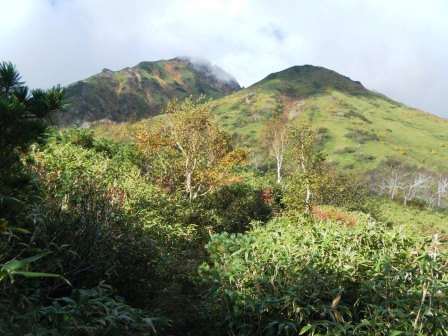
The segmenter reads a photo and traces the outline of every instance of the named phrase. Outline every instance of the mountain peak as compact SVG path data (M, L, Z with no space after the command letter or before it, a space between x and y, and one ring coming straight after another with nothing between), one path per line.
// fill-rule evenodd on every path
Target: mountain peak
M218 98L241 89L239 83L229 74L217 66L206 60L188 57L179 57L170 60L150 61L141 62L135 66L116 71L105 69L101 72L91 77L68 86L66 90L66 97L70 104L69 111L60 117L59 123L63 124L91 122L104 119L121 122L131 119L139 119L160 114L168 101L175 97L182 99L187 96L204 94L213 98Z
M284 70L271 74L259 82L255 83L252 87L259 87L264 86L277 87L278 90L294 87L296 92L306 96L320 93L324 90L330 89L332 90L348 92L354 95L372 95L373 93L365 88L359 81L355 81L330 69L324 67L305 64L307 65L293 66Z
M217 80L232 86L236 89L240 89L240 86L234 77L228 73L218 66L213 64L209 61L205 59L197 57L184 56L174 58L174 60L185 62L195 71L201 72L207 76L213 77Z

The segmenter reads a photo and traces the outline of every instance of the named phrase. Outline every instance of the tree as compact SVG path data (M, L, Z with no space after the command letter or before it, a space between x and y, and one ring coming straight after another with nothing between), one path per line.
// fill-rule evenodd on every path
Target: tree
M204 195L219 186L232 182L231 169L236 165L243 163L246 157L246 152L242 149L233 147L231 136L220 128L212 121L211 112L214 105L211 101L207 101L203 95L196 99L191 97L187 98L180 103L175 99L168 103L165 112L167 123L154 129L144 129L137 132L135 137L137 146L147 162L149 172L151 176L162 185L175 188L180 185L191 200Z
M305 195L304 202L307 212L311 212L311 205L313 194L312 189L313 181L319 178L319 173L322 167L322 164L325 159L324 154L318 150L318 138L316 132L307 124L301 124L290 128L289 132L288 153L291 168L296 175L298 181L302 183L305 190Z
M25 150L28 144L36 139L42 133L48 125L46 118L48 114L62 107L63 91L59 86L46 91L41 89L29 90L21 80L20 75L13 64L9 62L1 62L0 67L0 165L2 169L13 162L17 149Z
M403 186L404 194L403 200L403 204L406 206L408 202L415 198L419 196L420 191L426 188L428 184L431 180L431 176L423 172L419 172L417 173L413 173L410 180Z
M9 62L0 62L0 69L0 220L11 221L17 221L18 215L23 215L23 211L18 210L16 206L11 206L11 201L17 205L17 195L28 179L23 178L24 172L19 159L20 153L25 152L30 144L43 134L48 125L47 116L52 112L62 108L64 90L57 86L49 90L36 89L31 91L24 84L15 66Z
M280 183L282 179L283 168L283 164L288 141L288 128L287 121L283 118L275 118L266 122L265 138L268 145L270 154L273 155L276 161L277 183Z
M388 194L391 199L394 199L399 191L405 189L406 185L406 178L411 175L412 168L402 162L395 159L390 158L384 162L381 167L370 174L372 189L380 193L384 193Z
M437 208L441 208L443 198L445 197L448 192L448 176L447 176L443 174L439 174L436 181L437 181L436 203Z

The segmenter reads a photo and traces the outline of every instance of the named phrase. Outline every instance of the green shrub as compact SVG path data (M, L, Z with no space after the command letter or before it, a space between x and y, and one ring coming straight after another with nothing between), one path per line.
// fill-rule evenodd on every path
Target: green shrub
M372 124L372 122L362 114L358 112L353 110L349 110L349 111L344 113L344 117L349 118L358 118L363 121L369 124Z
M376 159L376 157L375 156L371 154L362 153L359 153L355 154L356 158L362 161L372 161Z
M3 314L0 318L0 332L4 335L101 335L152 335L168 324L168 320L162 317L151 317L144 311L126 305L122 298L114 295L112 288L104 284L101 284L95 288L74 290L70 297L61 297L53 300L49 306L39 307L32 309L17 311L13 313ZM21 303L27 306L34 302L31 295L28 300Z
M390 229L379 223L361 217L357 226L347 226L330 221L317 221L307 218L300 218L295 221L277 217L264 227L255 227L249 233L237 235L225 234L214 235L207 247L210 257L210 264L203 264L200 269L201 276L210 286L210 308L221 314L221 328L234 335L394 335L446 335L448 331L447 272L446 255L438 251L437 243L424 245L419 241L403 234L400 230Z
M86 149L91 149L94 145L94 139L93 130L73 127L72 127L62 132L52 131L54 132L53 136L57 137L59 141L66 144L70 143L71 144L77 145Z
M379 141L379 139L377 135L371 131L368 130L363 128L353 128L344 136L346 137L353 140L358 143L361 144L365 144L366 142L375 141Z
M346 146L344 147L340 147L336 148L334 152L337 154L344 154L349 153L347 154L355 153L356 151L356 149L352 147L348 147Z
M240 183L232 185L225 186L216 192L212 194L201 203L197 209L197 214L200 215L197 221L204 224L206 223L212 228L214 232L243 232L249 228L250 222L254 220L266 222L272 215L272 207L275 202L275 191L254 187L248 184Z
M124 157L110 157L102 151L69 143L64 143L54 139L44 148L36 148L30 156L29 168L38 176L41 185L44 202L41 206L48 219L42 233L54 242L60 244L69 244L76 255L63 257L63 268L67 276L75 285L92 286L104 279L119 289L121 293L130 293L126 298L132 302L139 302L150 295L144 295L157 273L155 267L173 247L186 239L188 228L166 222L172 217L168 200L159 189L149 184L137 167Z
M351 211L360 211L371 214L376 217L378 210L376 199L370 195L369 191L357 177L352 174L342 173L328 166L322 168L318 175L312 176L310 185L312 194L312 203L319 205L331 205L341 207ZM283 194L283 201L287 210L305 210L305 201L306 189L304 185L304 178L302 174L296 174L290 178L288 187Z
M198 223L185 221L182 212L187 206L174 196L168 196L157 187L150 183L134 162L132 146L121 146L118 151L98 150L95 143L93 148L88 148L62 140L57 135L44 147L35 147L28 160L28 168L37 176L42 189L42 208L48 219L41 233L57 244L69 244L73 254L58 255L65 275L76 288L89 288L104 280L115 288L132 305L148 307L163 306L165 312L176 314L183 309L180 305L170 306L166 302L177 302L180 297L188 304L191 289L189 277L196 272L198 266L204 259L205 253L203 246L208 234ZM176 323L182 324L180 317Z

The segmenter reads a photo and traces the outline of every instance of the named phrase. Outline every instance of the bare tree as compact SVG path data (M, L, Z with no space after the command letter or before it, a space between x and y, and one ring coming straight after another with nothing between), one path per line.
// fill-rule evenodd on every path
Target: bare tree
M439 208L443 206L443 202L448 196L448 174L438 174L413 167L394 159L389 159L380 166L380 167L369 173L372 192L373 191L380 194L387 194L392 199L402 195L403 199L403 204L406 205L413 199L418 199L426 202L429 208Z
M439 209L442 205L442 201L448 192L448 176L443 174L440 174L437 179L437 184L436 201L436 205Z
M280 183L282 179L284 158L287 147L288 135L288 128L287 121L282 118L266 121L266 140L268 144L270 153L275 159L276 163L277 183Z
M389 159L384 165L383 168L379 169L376 173L372 175L372 182L374 189L381 193L385 193L389 195L391 199L394 199L399 191L405 188L405 180L411 173L411 169L406 165L396 160Z
M403 188L403 205L407 205L408 202L417 197L418 197L419 192L427 187L432 178L431 176L426 173L422 172L418 172L420 173L412 174L412 177L409 181Z

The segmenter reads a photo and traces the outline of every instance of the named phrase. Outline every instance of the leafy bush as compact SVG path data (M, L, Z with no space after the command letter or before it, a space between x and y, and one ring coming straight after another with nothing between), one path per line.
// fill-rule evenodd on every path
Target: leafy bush
M132 147L123 146L117 151L98 150L97 141L93 140L93 148L88 148L71 142L58 132L45 147L35 147L28 160L28 168L38 176L45 202L41 206L49 220L42 233L57 244L69 244L74 254L60 256L64 275L77 287L91 287L104 279L131 303L147 307L162 304L162 299L174 302L186 292L177 290L184 283L189 283L188 277L195 272L205 253L203 248L204 240L208 235L205 230L198 232L197 225L183 221L181 214L184 205L174 197L169 197L145 178L133 160ZM165 312L182 308L164 306Z
M312 202L319 205L331 205L341 207L351 211L360 211L377 216L377 208L376 199L370 195L368 190L359 179L351 174L341 173L330 167L323 166L318 175L312 176L310 185L313 197ZM304 200L306 192L302 174L297 174L290 179L290 183L283 195L283 200L287 210L300 211L305 208Z
M376 157L375 156L371 154L362 153L358 153L354 155L357 156L355 157L362 161L372 161L376 159Z
M82 147L86 149L90 149L94 147L94 140L93 131L89 129L72 127L63 132L58 132L56 131L53 135L60 141L66 144L70 143Z
M361 128L352 128L345 136L348 138L353 140L358 143L363 144L370 141L379 141L379 137L371 131Z
M358 112L353 110L349 110L349 111L344 113L344 117L351 118L358 118L363 121L369 124L372 124L372 122L362 114Z
M202 202L198 204L196 214L197 216L196 221L205 225L209 225L214 232L243 232L249 228L250 222L254 220L266 222L272 215L272 207L275 202L273 192L269 189L261 189L244 183L240 183L224 187L212 194Z
M337 154L344 154L349 153L347 154L355 153L356 151L356 149L352 147L348 147L346 146L344 147L340 147L336 148L334 152Z
M303 217L293 221L283 218L276 218L264 227L255 226L251 232L238 235L225 234L214 235L207 247L210 257L210 264L202 264L200 271L202 278L210 284L210 308L221 314L221 328L234 335L294 335L298 334L315 335L446 335L448 331L447 272L446 255L440 252L436 241L431 244L423 244L418 240L405 235L399 229L391 229L362 217L356 226L347 226L330 221L318 221Z
M114 295L112 287L102 284L95 288L74 290L70 297L63 297L53 300L49 306L35 308L13 314L3 314L0 318L0 332L4 335L22 335L26 334L41 335L153 335L169 322L163 317L149 317L144 311L126 305L123 299ZM31 303L25 301L25 306ZM33 298L29 297L31 302Z

